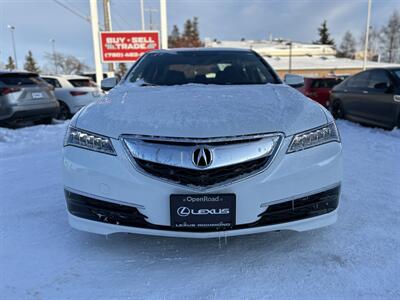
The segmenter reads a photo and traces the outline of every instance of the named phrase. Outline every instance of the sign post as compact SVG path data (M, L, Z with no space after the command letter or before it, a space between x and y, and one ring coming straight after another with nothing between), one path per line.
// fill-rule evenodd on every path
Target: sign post
M134 62L140 58L145 53L152 50L160 49L159 35L159 31L118 31L106 32L100 32L101 58L103 63L116 62Z

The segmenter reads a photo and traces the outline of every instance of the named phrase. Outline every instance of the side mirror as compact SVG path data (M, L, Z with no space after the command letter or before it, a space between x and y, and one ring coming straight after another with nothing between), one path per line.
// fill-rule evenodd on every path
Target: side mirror
M292 74L285 74L284 81L286 84L294 88L298 88L304 86L304 77L300 75Z
M106 78L101 81L101 89L105 91L109 91L110 90L116 86L118 82L116 77L108 77L110 78Z

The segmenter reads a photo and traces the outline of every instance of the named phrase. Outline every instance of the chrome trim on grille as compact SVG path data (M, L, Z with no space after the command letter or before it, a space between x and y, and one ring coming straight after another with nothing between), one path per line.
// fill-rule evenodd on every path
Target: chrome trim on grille
M192 190L209 190L234 183L256 175L267 169L274 159L282 144L284 136L282 132L275 133L247 135L227 137L207 138L180 138L136 135L121 135L119 138L126 152L128 158L137 171L149 177L171 184L181 187L185 187ZM173 160L166 160L172 168L180 168L190 170L194 172L208 171L229 166L239 165L244 162L248 162L265 157L265 164L258 169L250 173L241 176L240 174L222 182L219 182L213 185L201 186L180 183L176 181L166 178L157 176L143 169L139 164L139 160L145 161L149 156L145 154L144 156L136 152L134 156L131 150L147 148L150 144L154 149L160 146L168 148L173 147L179 154L179 150L191 151L184 154L180 154L178 164L173 164ZM192 164L192 151L200 145L209 147L213 152L217 148L226 150L233 149L238 146L242 150L246 148L241 147L242 144L256 148L261 150L256 154L252 150L252 155L240 158L233 163L228 161L228 163L223 165L222 158L216 167L215 165L204 168L198 168ZM153 158L160 154L160 151L150 151ZM154 162L168 166L165 162L161 162L159 159ZM183 165L183 161L188 162ZM134 145L132 148L132 141ZM219 145L212 145L217 143Z
M183 145L179 145L180 141L174 138L174 144L168 144L169 140L156 140L166 142L166 144L153 143L154 139L149 140L129 137L123 137L123 141L128 149L133 158L156 163L171 166L189 169L197 170L201 169L206 170L219 168L234 165L268 156L273 152L280 138L278 135L252 138L248 137L244 140L250 140L245 143L238 143L219 145L213 145L214 142L210 139L205 142L199 143L199 139L195 139L196 142L190 142L186 139ZM193 153L201 144L212 152L212 163L204 167L200 167L193 163ZM239 140L232 140L224 139L223 142L234 142ZM219 137L217 143L222 141ZM186 143L194 143L189 145Z

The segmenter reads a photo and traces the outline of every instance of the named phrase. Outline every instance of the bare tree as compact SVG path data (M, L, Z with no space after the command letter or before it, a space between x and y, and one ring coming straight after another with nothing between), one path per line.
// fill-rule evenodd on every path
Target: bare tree
M354 58L356 51L356 40L353 35L350 31L347 31L343 37L342 41L339 47L338 56L339 57Z
M368 53L369 59L373 59L373 57L375 57L379 55L383 52L382 47L382 43L381 32L375 28L374 27L370 27L369 33L368 44ZM363 50L365 45L365 30L361 35L359 40L360 50Z
M78 74L88 70L88 66L83 62L74 56L70 55L68 55L58 52L54 52L56 53L45 53L45 58L48 62L50 64L53 66L57 66L57 69L60 70L60 73L65 74Z
M384 60L390 62L400 62L400 13L396 9L390 17L387 25L382 28L382 40L383 46L385 51Z

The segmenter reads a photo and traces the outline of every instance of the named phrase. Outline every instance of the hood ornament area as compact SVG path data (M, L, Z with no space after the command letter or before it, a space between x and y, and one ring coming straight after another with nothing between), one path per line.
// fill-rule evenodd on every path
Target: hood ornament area
M199 168L205 168L211 165L213 160L213 155L212 151L208 148L204 146L199 146L193 151L192 156L192 161L195 166Z

